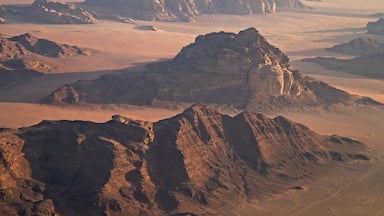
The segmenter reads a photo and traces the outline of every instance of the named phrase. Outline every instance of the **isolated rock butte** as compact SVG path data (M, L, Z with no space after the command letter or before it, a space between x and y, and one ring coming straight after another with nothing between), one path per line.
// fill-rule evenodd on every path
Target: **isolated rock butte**
M132 71L106 75L96 80L88 81L81 81L63 86L41 101L48 103L93 103L102 104L107 103L116 104L157 105L182 102L191 103L203 103L232 105L236 107L255 109L259 111L320 106L335 104L345 104L358 102L361 98L352 96L345 92L334 88L325 83L301 76L299 72L289 69L289 58L277 48L267 42L265 38L254 28L250 28L236 34L222 32L209 34L197 37L195 42L183 48L173 60L150 64L145 71Z
M147 0L86 0L85 2L87 5L99 7L99 9L107 9L112 13L116 13L131 17L138 19L171 21L175 20L190 21L194 18L202 14L237 14L242 15L247 14L258 13L262 14L275 12L280 8L288 7L291 8L307 8L300 0L217 0L163 0L159 1Z
M2 174L0 181L0 213L7 215L32 215L39 214L52 215L56 212L60 215L168 215L202 215L207 212L214 213L229 203L233 204L250 200L263 198L286 192L307 180L312 181L319 177L325 177L336 168L341 171L352 161L359 161L368 166L370 158L366 153L367 149L362 143L344 137L319 135L300 124L295 123L281 116L271 119L261 114L245 112L233 117L221 114L210 106L194 105L177 116L154 123L136 121L115 115L114 120L104 123L98 123L78 121L44 121L35 126L18 129L0 129L0 170Z
M27 16L36 21L45 23L58 24L92 24L96 22L96 20L93 13L83 9L75 7L73 4L69 4L61 2L48 0L35 0L31 8L26 9L24 16Z
M384 43L381 43L374 39L370 38L358 38L342 44L336 45L330 48L327 48L328 51L338 52L339 53L351 55L368 55L375 54L380 52L384 52Z
M52 70L55 66L44 62L42 56L59 58L62 57L69 57L79 55L86 55L90 54L90 50L82 49L76 46L71 46L64 44L59 44L49 40L37 38L28 33L25 34L8 38L0 35L0 83L1 87L9 86L12 83L26 80L40 76Z
M375 34L377 34L384 35L384 18L381 18L375 22L369 22L367 25L368 33Z

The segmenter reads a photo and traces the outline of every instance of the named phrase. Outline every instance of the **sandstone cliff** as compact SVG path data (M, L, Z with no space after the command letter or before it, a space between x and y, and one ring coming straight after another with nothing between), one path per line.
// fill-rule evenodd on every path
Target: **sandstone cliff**
M242 108L246 108L267 111L281 109L316 107L337 104L350 104L359 103L360 98L334 88L324 83L316 81L306 77L302 77L300 73L290 69L288 57L277 48L272 45L254 28L250 28L236 34L223 32L209 34L197 37L195 42L183 48L175 58L169 61L155 63L148 65L146 70L138 72L132 71L106 75L96 80L90 81L80 81L73 84L67 84L42 100L47 103L107 103L149 105L154 105L174 103L197 103L224 104Z
M307 180L312 181L320 177L326 177L329 167L343 169L353 160L369 166L370 157L365 146L360 142L334 135L329 137L320 135L303 126L280 116L272 119L257 113L245 112L233 117L221 114L210 106L194 105L177 116L154 123L132 120L116 115L109 122L99 123L76 121L44 121L35 126L18 129L0 129L0 213L6 215L185 215L199 215L220 213L220 208L249 200L262 199L297 188Z
M159 1L147 0L130 0L126 1L122 0L86 0L86 4L90 6L94 6L104 11L120 14L138 19L151 20L174 21L172 20L190 21L202 14L237 14L242 15L246 14L259 13L263 14L276 12L280 8L307 8L300 0L253 0L249 1L241 0L163 0Z

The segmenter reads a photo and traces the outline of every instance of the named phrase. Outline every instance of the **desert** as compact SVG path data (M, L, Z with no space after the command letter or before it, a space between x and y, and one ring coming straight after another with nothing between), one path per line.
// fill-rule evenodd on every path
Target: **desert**
M93 54L74 56L67 58L47 58L55 67L42 76L35 77L26 82L0 90L0 123L2 138L23 129L27 134L33 125L38 128L48 128L61 120L92 122L85 125L101 124L113 124L117 122L108 123L113 115L118 114L129 119L145 121L160 125L168 123L164 120L182 113L196 101L164 106L157 106L122 103L103 103L70 105L41 103L41 100L64 85L74 83L80 80L98 80L101 76L118 74L122 71L134 71L138 73L145 71L148 63L163 61L175 58L182 48L194 42L197 36L222 31L236 34L253 26L271 44L281 50L289 59L291 70L298 70L301 74L329 84L350 94L370 98L380 103L384 103L384 82L381 77L367 77L333 68L324 68L314 63L301 60L307 58L326 57L347 60L355 58L353 55L333 52L326 49L336 45L346 43L357 38L371 38L377 41L383 41L384 37L379 34L369 34L366 27L368 22L374 22L379 19L371 14L383 13L384 3L379 0L368 0L363 2L340 0L324 0L320 1L301 1L312 9L282 9L275 13L245 15L223 14L206 14L193 17L193 22L166 22L135 19L133 24L101 19L93 24L43 24L9 20L5 16L5 22L0 25L0 34L11 37L28 33L36 37L91 50ZM384 153L383 141L384 117L384 109L379 106L345 106L329 108L319 107L311 109L282 109L263 111L264 115L272 119L281 115L293 121L304 125L322 136L331 136L335 134L357 140L367 146L370 160L366 161L355 160L322 164L320 168L306 167L312 175L289 187L301 186L296 189L271 194L265 197L248 197L235 190L236 184L231 192L238 195L237 201L218 208L219 203L213 199L207 201L211 202L203 211L196 200L191 208L183 203L193 202L178 194L175 195L180 204L180 214L188 212L199 215L213 213L230 215L382 215L384 210L382 203L384 188L381 183L383 179L382 157ZM146 178L140 182L151 202L156 199L154 194L148 195L151 187L164 188L170 187L175 192L174 185L166 185L161 178L156 181L156 187ZM215 105L217 111L234 119L244 111L244 107ZM190 129L185 120L179 120L185 123L185 129L194 130L195 134L178 139L204 139L205 135L197 123ZM40 205L35 205L35 209L56 206L55 201L46 200ZM0 5L15 4L32 4L34 1L0 1ZM92 133L92 130L74 129L74 133L82 134ZM154 26L156 31L142 30L136 26ZM180 141L181 149L193 155L188 146ZM0 212L13 212L1 202ZM195 181L191 186L194 195L200 183ZM108 191L104 191L104 195L116 189L110 181ZM209 131L209 136L215 134L215 139L225 139L217 135L217 131ZM121 168L117 167L110 175L117 175ZM196 168L211 173L215 172L207 168ZM228 176L239 176L229 169ZM100 205L116 206L110 201ZM31 148L38 148L38 142L31 144ZM45 173L41 171L38 178L45 178ZM229 180L224 178L220 179L228 185ZM59 205L57 215L64 208ZM274 187L285 185L277 182ZM221 122L215 119L206 122ZM192 161L186 157L184 163ZM101 142L114 143L105 139ZM274 186L265 184L266 189ZM145 178L143 165L141 172ZM41 192L35 199L45 194ZM62 215L72 214L62 211ZM112 154L119 155L116 149ZM81 139L80 135L72 140ZM80 0L74 4L83 4ZM26 174L25 178L34 178ZM111 201L116 195L110 195ZM103 131L101 126L96 131ZM142 128L137 126L128 126L134 128ZM190 163L188 169L194 168ZM256 109L250 112L260 112ZM111 154L109 149L105 154ZM171 179L178 177L167 176ZM7 141L1 143L5 146Z

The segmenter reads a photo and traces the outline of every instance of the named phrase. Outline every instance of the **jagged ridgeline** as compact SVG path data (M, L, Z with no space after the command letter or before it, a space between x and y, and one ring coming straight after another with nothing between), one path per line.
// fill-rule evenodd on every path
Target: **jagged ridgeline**
M89 6L95 6L102 10L123 15L137 19L171 21L191 21L196 17L203 14L230 14L247 15L255 13L260 14L271 13L275 12L281 8L307 8L300 0L163 0L159 1L147 0L86 0L85 3Z
M345 137L319 135L303 125L295 123L283 117L269 118L261 114L245 112L232 117L220 113L212 107L201 105L194 105L177 116L154 123L133 120L117 115L113 116L113 120L103 123L79 121L44 121L35 126L18 129L0 129L0 215L7 215L96 215L204 215L208 213L215 214L229 203L233 206L240 202L262 199L293 190L303 190L302 183L320 178L327 178L328 172L340 172L358 161L360 166L369 166L372 159L365 144Z
M67 103L74 104L81 103L153 105L185 102L190 103L203 103L225 105L230 105L241 108L248 108L262 110L268 110L287 108L302 108L324 106L336 104L349 105L360 103L375 103L369 99L353 96L328 84L305 77L290 68L288 57L276 47L272 45L254 28L250 28L237 33L219 32L198 36L195 41L181 50L174 59L168 61L149 64L146 70L136 72L132 71L106 75L98 79L90 81L81 81L63 86L44 99L44 103Z

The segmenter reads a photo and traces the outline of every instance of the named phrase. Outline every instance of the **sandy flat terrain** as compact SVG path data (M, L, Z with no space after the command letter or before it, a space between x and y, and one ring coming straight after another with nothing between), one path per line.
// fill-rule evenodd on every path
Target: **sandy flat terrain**
M384 81L360 77L337 71L325 70L315 64L300 62L299 59L317 56L348 57L328 52L323 49L355 38L370 36L366 34L364 28L367 22L377 20L366 16L384 10L384 1L380 0L353 1L341 0L324 0L320 2L305 2L317 9L309 11L285 12L270 15L238 16L210 15L201 17L194 23L166 23L137 21L143 25L154 25L160 31L150 31L136 30L135 25L103 21L94 25L46 25L24 24L6 24L1 26L0 33L14 35L29 32L39 37L92 49L95 53L88 57L77 57L57 60L58 68L48 75L11 89L0 91L0 127L21 127L35 124L43 120L76 119L100 122L109 120L113 114L119 113L130 118L154 121L174 115L181 111L143 107L110 105L86 107L61 107L37 104L36 102L63 84L81 79L93 79L117 69L133 68L139 63L174 57L181 48L194 40L196 35L222 30L236 32L248 27L255 27L273 44L289 55L293 66L305 74L327 82L355 94L369 96L384 103ZM383 215L384 209L380 202L384 199L382 185L384 169L379 160L376 166L362 174L355 174L361 178L349 179L345 176L336 177L346 181L335 180L334 185L327 191L320 189L331 183L325 180L314 184L310 194L292 194L262 203L245 205L237 211L239 215L254 215L258 212L274 215L347 215ZM360 109L341 112L304 112L276 113L271 115L281 114L301 123L322 134L337 134L354 138L367 143L379 155L384 155L384 133L384 110ZM27 3L32 1L21 0L16 3ZM2 4L17 1L0 1ZM339 186L340 181L347 184ZM286 201L294 199L294 203Z

